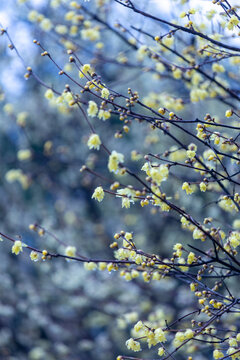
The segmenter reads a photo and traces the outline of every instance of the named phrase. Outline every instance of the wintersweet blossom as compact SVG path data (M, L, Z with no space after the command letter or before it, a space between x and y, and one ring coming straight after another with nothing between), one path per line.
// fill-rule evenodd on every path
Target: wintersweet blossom
M32 261L37 262L39 258L38 253L35 251L31 251L30 256L30 257Z
M190 265L197 260L194 253L192 252L191 252L188 254L187 263Z
M141 346L139 342L134 340L135 339L131 338L126 341L126 345L129 350L132 350L136 352L139 351L141 351Z
M206 236L204 232L197 228L195 228L193 232L193 239L201 239L203 242L206 238Z
M46 18L44 18L40 23L40 27L45 31L50 31L52 29L53 25L50 19Z
M159 342L163 343L167 341L167 339L166 339L164 331L160 328L157 328L154 332L154 336L157 341L158 342Z
M98 267L100 271L102 271L106 269L107 267L107 263L103 262L99 262Z
M207 186L205 182L201 182L199 186L201 191L204 192L207 190Z
M96 269L97 269L97 264L93 262L85 262L84 264L84 268L87 270L92 271Z
M129 208L130 208L131 203L134 203L133 197L135 196L135 192L132 190L128 188L123 188L125 189L117 189L117 193L120 194L116 196L122 198L122 207Z
M225 68L223 67L224 66L218 63L214 63L212 66L212 70L215 72L225 72Z
M45 93L44 95L46 99L50 100L53 99L54 95L53 91L50 89L48 89Z
M89 138L87 144L89 148L90 149L94 149L99 150L100 148L101 143L102 143L98 134L91 134Z
M93 101L91 100L90 102L89 100L87 112L90 117L94 117L96 116L98 112L98 108L97 104Z
M101 92L101 96L106 99L108 99L109 95L109 90L107 88L103 88Z
M160 347L158 350L158 354L159 356L163 356L165 353L165 351L163 347Z
M238 231L232 231L230 234L229 238L228 239L232 247L236 248L237 247L240 245L240 232Z
M19 161L25 161L30 159L32 155L32 153L30 149L22 149L18 151L17 156Z
M110 118L111 116L111 115L110 111L101 109L100 111L99 109L98 118L103 120L104 121Z
M194 191L193 185L192 187L188 182L184 182L182 186L182 190L185 190L187 195L189 195L193 193Z
M67 246L65 250L65 253L67 256L74 257L76 256L76 247L74 246Z
M13 245L12 248L12 253L16 255L17 255L21 252L23 251L22 246L23 246L22 241L18 240L16 240Z
M124 155L113 150L110 156L109 155L108 168L110 172L116 172L118 170L119 164L124 162Z
M68 33L68 27L65 25L59 24L55 26L55 30L58 34L62 34L63 35Z
M230 18L229 22L228 23L227 27L229 30L233 30L235 26L237 26L239 23L239 19L234 15L233 14Z
M96 188L92 196L93 199L95 199L100 202L103 200L104 196L104 191L102 187L100 186Z
M185 338L186 339L190 339L194 337L194 331L191 329L187 329L184 334Z
M231 117L233 115L233 111L231 109L227 109L229 110L226 110L225 115L227 117Z
M81 70L79 72L79 76L80 78L84 78L84 74L85 75L91 72L92 71L91 66L90 64L84 64L81 68Z
M81 35L83 40L89 40L94 42L95 41L99 40L100 38L100 34L99 30L95 27L96 28L89 28L81 30Z
M180 331L176 333L174 340L174 346L176 347L180 346L183 341L184 343L185 337L185 336L183 332Z
M161 165L157 167L152 167L150 170L150 176L154 182L158 185L160 185L162 181L166 181L168 177L169 173L168 166L166 165Z
M138 332L143 328L144 328L144 323L143 325L142 321L139 321L135 324L134 329L137 333Z
M224 357L224 356L223 352L217 349L215 351L214 349L213 355L214 359L219 359L223 357Z

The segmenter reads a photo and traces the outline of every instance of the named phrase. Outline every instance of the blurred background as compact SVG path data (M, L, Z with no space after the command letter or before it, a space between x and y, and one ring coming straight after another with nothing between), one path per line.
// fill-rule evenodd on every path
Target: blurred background
M59 75L55 66L45 57L41 57L39 47L33 44L33 39L39 40L45 49L49 51L56 62L78 80L78 70L68 62L67 49L76 46L78 55L83 63L91 63L108 86L121 93L127 94L127 88L132 87L151 106L157 106L167 100L169 109L176 110L176 99L180 97L185 103L184 110L179 105L179 113L186 118L202 117L207 112L217 115L224 111L224 104L217 107L214 99L206 99L204 108L203 103L189 104L189 90L166 73L161 74L155 69L151 59L145 59L115 33L106 27L106 22L115 30L114 24L119 21L125 27L130 23L156 35L157 30L163 33L167 30L159 25L157 29L137 15L131 13L113 1L102 1L103 6L99 7L100 1L80 2L86 10L79 10L85 21L93 21L90 14L95 13L105 22L100 24L101 38L98 42L80 38L79 34L84 25L79 21L79 32L68 41L63 34L52 31L44 31L34 19L33 10L52 20L54 25L68 25L65 15L69 1L8 1L0 2L0 25L7 29L25 64L21 60L14 50L8 48L9 41L5 35L0 37L0 82L1 86L0 149L0 215L1 231L16 238L20 236L28 245L64 253L64 246L47 234L40 236L35 232L29 230L29 224L36 223L49 230L66 245L76 246L77 250L84 256L106 259L113 259L113 252L109 247L115 233L121 230L134 231L137 247L167 257L176 241L191 241L191 235L182 231L174 215L134 206L129 209L121 209L121 200L108 195L101 205L91 199L94 188L103 182L88 173L80 173L79 169L85 164L95 171L106 175L107 158L103 151L89 151L86 145L89 134L89 130L80 112L52 105L44 96L46 89L33 78L25 80L26 66L31 66L42 81L61 93L69 80ZM127 354L125 342L128 338L131 325L141 318L157 317L163 326L166 316L169 321L182 312L192 308L194 298L185 298L185 285L173 279L147 284L137 279L129 283L121 279L117 273L87 272L81 264L62 259L43 262L31 262L27 251L18 256L11 255L11 244L5 240L0 245L0 359L57 360L112 360L119 354ZM130 133L116 140L114 133L123 127L115 115L107 124L97 119L93 120L95 128L108 147L124 153L126 161L134 171L139 172L144 162L143 156L149 152L160 153L175 144L161 134L154 132L144 123L133 123ZM212 194L197 193L193 200L176 193L183 176L179 174L167 187L165 191L171 190L182 205L190 208L192 213L200 219L208 216L221 217L223 212L215 207L204 207L202 203L212 201ZM176 2L145 1L143 8L166 19L174 18ZM211 9L209 1L192 1L192 7L196 4L203 8L199 15L204 18L206 6ZM132 150L139 152L139 161L131 161ZM21 151L27 149L31 151L31 156L24 160ZM138 34L140 41L151 44L151 40ZM153 350L145 351L148 358L155 356ZM203 352L197 359L206 359L208 354ZM190 143L185 134L181 134L182 141ZM75 92L79 92L77 86L70 84ZM126 178L125 185L135 185ZM96 43L104 42L104 49ZM191 38L186 37L186 42L191 42ZM168 52L162 55L168 59ZM91 100L86 94L85 101Z

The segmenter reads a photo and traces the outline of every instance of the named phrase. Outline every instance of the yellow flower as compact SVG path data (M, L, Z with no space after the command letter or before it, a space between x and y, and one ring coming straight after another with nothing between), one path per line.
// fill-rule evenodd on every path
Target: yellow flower
M18 160L23 161L28 160L30 159L32 155L31 150L27 149L21 149L23 150L19 150L17 154Z
M130 208L131 201L132 203L133 201L126 197L122 197L122 208L126 207L124 208Z
M190 252L187 259L187 263L191 265L191 264L197 260L194 253L192 252Z
M182 190L185 190L187 194L192 194L194 192L194 188L187 182L184 182L182 186Z
M106 99L108 99L109 95L109 90L107 88L103 88L101 92L101 96Z
M230 109L228 109L225 113L226 118L227 117L231 117L233 115L233 111Z
M163 73L165 70L166 69L164 65L160 62L158 62L158 64L157 62L155 66L157 71L161 73Z
M126 232L125 235L125 239L129 241L132 240L133 236L132 233L128 232Z
M67 34L68 30L67 26L65 25L64 25L58 24L60 25L56 25L55 30L57 33L65 35L63 34Z
M225 68L220 64L218 63L214 63L212 66L212 70L215 72L225 72Z
M92 196L92 198L93 198L100 202L103 200L104 196L104 191L102 187L100 186L96 188Z
M167 38L169 37L165 37L162 42L163 42L163 44L169 47L173 45L174 41L174 38L173 37Z
M67 256L74 257L76 256L76 247L72 246L67 246L65 250L65 253Z
M123 163L124 161L124 155L113 150L110 156L109 155L108 168L110 172L116 172L118 169L119 163Z
M20 169L10 169L5 175L6 181L10 183L14 182L15 181L19 181L23 188L23 189L27 189L29 185L29 181L27 176L23 174L22 170Z
M36 22L38 18L38 14L39 15L37 11L35 10L33 10L29 12L28 15L28 20L32 22Z
M237 359L239 359L239 351L237 351L236 347L229 347L228 351L227 349L227 353L230 357L231 355L231 358L232 360Z
M187 15L186 12L181 12L179 16L181 18L183 18Z
M100 38L100 34L97 28L87 28L89 29L85 29L81 30L81 33L82 39L86 40L95 41L99 40Z
M183 341L184 343L185 338L184 333L179 331L179 332L176 333L174 340L174 346L176 347L180 346Z
M229 239L228 239L232 247L236 248L236 247L240 245L240 232L236 231L234 231L230 233Z
M75 13L72 9L72 11L67 11L69 12L65 13L65 20L70 21L72 21L75 15Z
M13 245L12 248L12 253L13 253L17 255L21 252L23 251L22 246L22 242L20 240L16 240Z
M195 292L197 288L197 284L195 283L191 283L190 286L190 290L193 292Z
M193 232L193 239L201 239L203 241L205 240L206 236L204 233L204 232L197 228L195 228Z
M179 258L178 261L179 264L184 265L186 264L184 263L186 263L184 258ZM188 271L188 266L180 266L180 269L185 272L186 271Z
M144 164L141 169L143 171L145 171L148 176L150 176L150 172L151 168L150 164L148 162L144 163Z
M127 281L131 281L132 279L132 277L130 273L128 271L125 275L125 280Z
M131 153L131 160L133 161L137 161L141 159L142 157L142 155L135 150L132 150Z
M220 351L216 349L215 351L214 349L213 355L214 359L218 359L224 357L224 356L223 352Z
M19 126L24 127L26 124L26 119L28 115L28 113L26 112L20 112L17 116L17 117L16 121Z
M134 327L134 331L139 332L144 326L145 325L141 322L143 321L138 321L135 325Z
M77 1L71 1L70 4L71 7L78 9L80 8L80 6Z
M139 342L133 340L135 339L131 338L126 341L126 345L129 350L132 350L136 352L139 351L141 351L141 347Z
M194 331L191 329L187 329L184 334L185 338L186 339L190 339L194 337Z
M101 143L100 137L96 134L92 134L89 138L88 141L87 146L88 144L89 149L94 149L99 150Z
M8 103L6 104L5 104L3 108L4 112L8 114L9 115L13 114L14 108L12 104Z
M161 115L164 115L166 111L164 108L159 108L158 111Z
M96 269L97 268L97 264L93 262L85 262L84 264L84 268L87 270L91 271Z
M157 328L154 332L154 337L157 342L159 342L163 343L167 341L167 339L166 339L164 331L160 328Z
M160 185L162 181L166 181L168 177L169 173L168 166L166 165L161 165L157 167L152 167L150 171L150 176L154 182L158 185Z
M81 67L81 71L79 71L79 77L82 78L83 78L85 74L90 73L92 71L91 66L90 64L85 64Z
M107 268L107 263L103 262L100 262L98 265L99 270L103 271L104 270Z
M192 8L188 11L190 15L191 14L195 14L196 13L196 9Z
M227 27L229 30L233 30L233 28L239 24L239 20L238 19L234 14L229 21Z
M45 18L41 21L40 26L44 31L50 31L52 29L53 25L50 19L46 18Z
M227 196L221 196L219 199L218 204L223 210L224 208L224 210L229 212L238 211L238 210L235 204L231 198Z
M50 89L49 89L45 92L44 96L46 96L44 97L50 100L53 99L54 95L53 91Z
M235 338L229 338L229 345L232 347L237 347L238 346L237 339Z
M38 261L38 253L35 251L31 251L30 256L31 260L35 262Z
M163 356L165 352L164 348L162 347L161 346L158 350L158 354L159 356Z
M196 153L194 150L187 150L186 153L188 157L188 158L193 159L195 157Z
M240 219L236 219L236 221L235 219L232 225L234 229L240 229Z
M95 45L97 49L102 49L104 47L104 43L100 42L97 42L99 43L95 43L97 44Z
M73 24L70 28L69 34L73 36L76 36L78 32L78 26L74 25Z
M90 117L95 117L98 111L98 107L96 103L93 101L89 101L88 106L87 112Z
M203 192L205 192L207 188L207 187L206 183L202 182L201 182L199 186L200 186L200 190Z
M180 79L182 76L182 71L178 68L176 69L172 72L172 74L175 79Z
M101 109L98 114L98 118L103 120L104 121L111 117L111 115L110 111Z

